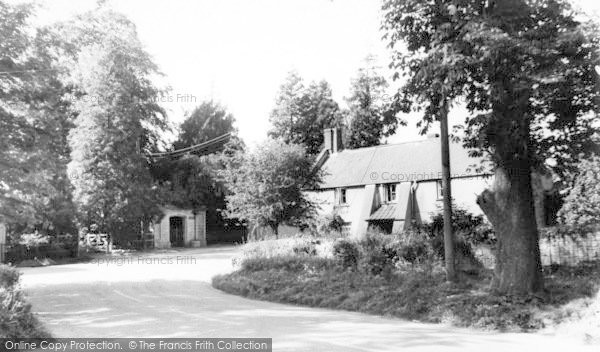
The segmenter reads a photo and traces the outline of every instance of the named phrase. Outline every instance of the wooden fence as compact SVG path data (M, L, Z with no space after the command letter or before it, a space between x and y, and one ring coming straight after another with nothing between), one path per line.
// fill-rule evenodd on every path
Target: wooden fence
M540 249L541 261L543 266L558 265L574 266L582 262L589 261L596 261L600 260L600 231L595 231L582 236L566 236L546 237L540 239ZM478 246L474 248L474 252L477 259L482 262L485 267L492 268L495 266L495 258L493 250L490 246Z

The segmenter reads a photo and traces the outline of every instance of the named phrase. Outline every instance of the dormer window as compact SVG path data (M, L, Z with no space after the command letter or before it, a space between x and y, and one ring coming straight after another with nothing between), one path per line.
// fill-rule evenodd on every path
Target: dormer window
M397 200L396 185L394 184L388 184L384 185L384 198L385 202L391 203L392 202L396 202Z

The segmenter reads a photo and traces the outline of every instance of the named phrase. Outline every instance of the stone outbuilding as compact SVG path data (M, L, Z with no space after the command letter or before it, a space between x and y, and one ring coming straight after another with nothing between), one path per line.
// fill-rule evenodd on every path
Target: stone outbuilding
M159 248L184 247L206 247L206 208L192 209L181 208L173 206L162 206L161 208L163 215L158 222L153 225L154 247Z

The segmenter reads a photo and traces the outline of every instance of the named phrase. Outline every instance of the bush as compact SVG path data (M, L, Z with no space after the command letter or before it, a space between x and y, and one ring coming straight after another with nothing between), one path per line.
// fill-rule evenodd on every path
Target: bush
M423 263L429 261L433 258L434 253L430 239L423 233L417 230L410 230L403 233L393 242L389 246L388 250L391 255L393 252L398 259L413 264Z
M304 255L311 255L313 256L317 254L316 244L317 245L321 243L318 241L305 241L303 242L299 242L295 244L292 248L293 253L299 255L297 254Z
M371 232L366 235L366 237L357 243L361 252L360 257L360 266L368 275L378 275L388 273L390 272L396 259L394 254L388 253L388 244L392 241L392 236L376 232Z
M592 227L597 226L600 222L600 156L595 156L587 160L583 160L578 167L578 174L566 198L562 207L558 213L558 219L560 223L584 231Z
M19 278L19 274L15 268L0 264L0 338L33 338L47 336L47 333L41 328L39 323L31 312L31 307L25 300L22 292L18 286Z
M358 246L353 242L344 239L336 242L333 247L333 253L336 263L340 266L345 269L350 268L356 268L360 257Z
M382 250L368 252L363 258L361 263L363 268L367 274L372 275L389 274L393 266L393 261L385 252L382 247Z
M340 233L342 233L345 222L341 216L337 214L333 214L330 218L327 218L328 221L326 225L328 230L333 231Z
M15 288L19 281L20 275L18 271L12 267L0 264L0 288L9 289Z
M452 227L456 238L461 238L465 241L472 244L482 244L480 243L493 244L497 241L491 226L482 215L475 215L463 208L454 206L452 214ZM431 238L443 237L443 214L440 212L434 215L429 223L422 225L421 229L427 232Z
M316 239L309 237L298 237L294 238L287 238L266 240L246 243L241 248L240 255L233 259L234 265L242 265L246 260L260 258L269 258L293 256L317 256L323 258L332 258L332 240L324 239Z
M328 262L326 259L316 257L280 256L279 257L263 258L250 258L245 260L242 264L241 269L246 271L253 272L275 270L284 270L290 272L301 272L311 270L321 269L327 266Z
M470 258L474 257L471 245L459 236L455 236L454 241L454 252L456 258ZM438 257L443 260L445 259L445 255L444 240L443 236L439 236L431 239L431 245L433 250Z
M339 238L345 235L343 231L345 223L343 219L340 215L333 213L335 214L331 214L323 216L316 216L307 221L304 232L318 238Z

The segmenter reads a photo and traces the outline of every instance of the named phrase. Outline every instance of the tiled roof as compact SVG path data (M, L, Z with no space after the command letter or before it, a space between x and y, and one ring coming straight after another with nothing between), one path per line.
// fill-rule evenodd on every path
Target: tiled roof
M329 155L322 167L325 173L320 189L341 187L358 186L369 184L396 183L411 181L441 179L441 147L439 138L429 138L421 141L392 144L343 151ZM460 143L450 143L451 176L455 177L480 175L485 174L476 170L481 165L482 159L469 157L468 152Z

